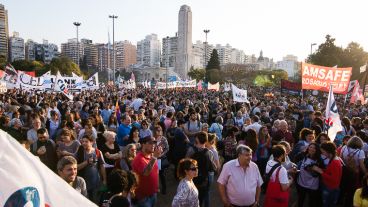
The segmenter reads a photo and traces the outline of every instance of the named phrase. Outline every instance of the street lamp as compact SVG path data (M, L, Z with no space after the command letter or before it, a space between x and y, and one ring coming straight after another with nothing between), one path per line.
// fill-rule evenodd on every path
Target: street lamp
M202 31L205 33L205 67L207 67L207 44L208 46L207 40L207 36L210 31L211 30L206 29Z
M113 15L109 15L109 18L112 18L113 22L113 74L114 72L113 77L114 85L115 83L115 62L116 64L115 57L115 48L114 33L114 20L118 18L118 16Z
M78 67L80 67L80 63L78 62L80 62L80 58L79 43L79 29L78 29L81 24L80 22L75 22L73 23L76 27L77 37L77 61Z
M312 52L313 46L318 45L315 43L311 43L311 48L310 55L312 55Z

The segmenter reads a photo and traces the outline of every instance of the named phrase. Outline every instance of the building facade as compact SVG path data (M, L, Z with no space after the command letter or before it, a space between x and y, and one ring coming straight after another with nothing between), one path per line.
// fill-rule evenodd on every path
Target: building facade
M288 73L288 77L294 78L296 75L298 71L298 60L297 56L291 55L284 56L282 61L278 61L275 68L284 70Z
M13 32L13 36L9 38L9 61L12 62L16 60L24 60L25 58L25 48L24 39L20 37L18 32Z
M99 72L100 71L107 70L111 70L113 66L113 54L112 56L113 49L111 45L109 44L95 44L96 48L97 48L98 64L97 63Z
M115 43L116 57L116 69L119 70L124 70L133 65L137 63L137 49L135 45L134 45L130 42L126 40L124 41L117 42Z
M152 35L147 35L144 40L137 42L137 65L140 67L159 67L161 58L160 59L161 53L161 45L156 34L150 34Z
M78 62L78 45L77 38L71 38L73 39L69 39L67 43L62 43L61 46L61 55L64 56L69 57L73 62L77 64ZM80 59L83 58L84 54L83 47L82 47L83 45L79 43L79 57Z
M178 49L178 39L177 35L174 37L169 37L163 38L162 43L162 67L167 68L175 68L176 64L176 57Z
M93 44L92 40L86 39L81 39L81 46L83 49L83 53L84 55L82 60L86 65L88 69L97 69L98 67L98 51L96 45Z
M192 54L192 63L194 68L206 68L207 64L210 59L214 46L205 42L197 41L194 45L193 43Z
M192 12L190 7L186 5L182 5L180 9L178 17L178 49L176 57L176 62L175 71L183 78L187 78L190 67L191 69L192 63Z
M36 45L37 43L30 39L29 38L25 44L25 59L29 61L34 61L36 57L35 56L35 51Z
M9 37L8 26L8 16L7 9L6 11L4 5L0 4L0 55L4 57L5 57L6 61L8 58L8 47L9 49L8 42Z
M49 63L55 58L60 56L59 49L58 51L58 46L55 44L50 43L46 40L43 40L42 44L32 41L34 40L28 39L26 43L25 44L25 59L31 61L38 60L36 61L41 61L48 64Z

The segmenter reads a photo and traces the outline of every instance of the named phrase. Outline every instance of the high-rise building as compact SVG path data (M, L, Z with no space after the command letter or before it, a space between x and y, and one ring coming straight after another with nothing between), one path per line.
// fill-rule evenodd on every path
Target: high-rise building
M155 67L160 66L161 47L160 42L156 34L150 34L152 35L147 35L145 39L138 42L137 43L137 65L140 67L144 67L146 66L151 67Z
M58 50L58 46L55 44L50 43L46 40L43 40L42 44L32 41L34 40L28 39L26 43L25 44L25 59L31 61L38 60L36 61L41 61L45 63L50 63L52 59L58 57L60 54Z
M194 45L193 43L192 54L192 64L194 68L206 68L207 63L210 59L214 46L207 43L208 44L200 42L202 41L197 41ZM207 50L206 48L207 46Z
M98 66L98 50L96 45L92 44L92 40L86 39L81 39L81 42L80 42L82 49L83 47L84 55L82 61L82 63L85 63L88 69L96 69Z
M163 38L162 43L162 67L167 68L175 68L176 64L176 57L178 49L178 40L177 33L175 37L169 37Z
M37 43L30 39L29 38L25 44L25 59L29 61L33 61L36 60L35 54L35 50Z
M7 9L6 11L4 5L0 4L0 56L4 56L6 60L8 57L8 40L9 36L8 29L8 16Z
M69 39L67 43L62 43L61 46L61 55L64 56L69 57L74 63L78 63L78 45L77 38L71 38L73 39ZM79 43L79 56L80 60L84 56L83 45Z
M12 62L16 60L24 60L25 58L25 50L24 39L20 37L18 32L13 32L13 36L9 38L9 61Z
M135 45L134 45L130 42L126 40L124 41L117 42L115 43L116 57L116 70L123 70L128 68L128 67L137 63L137 49Z
M112 56L113 49L111 45L109 44L95 44L95 45L97 49L97 55L98 63L97 63L99 71L108 70L112 69L113 65L113 54Z
M218 44L216 46L216 51L217 49L220 65L225 65L229 63L230 63L231 59L231 54L232 48L228 43L226 46L222 46Z
M282 61L278 61L275 68L284 70L288 73L288 77L295 77L298 71L298 60L297 56L291 55L284 56Z
M182 78L186 78L189 70L191 68L192 64L192 12L190 7L186 5L182 5L180 9L178 17L178 45L177 47L178 49L176 57L176 63L175 70Z

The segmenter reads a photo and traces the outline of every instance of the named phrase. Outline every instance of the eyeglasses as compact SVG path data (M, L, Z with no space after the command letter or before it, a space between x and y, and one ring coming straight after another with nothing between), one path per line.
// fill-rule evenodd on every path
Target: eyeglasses
M191 171L197 171L198 169L198 167L192 167L188 169Z

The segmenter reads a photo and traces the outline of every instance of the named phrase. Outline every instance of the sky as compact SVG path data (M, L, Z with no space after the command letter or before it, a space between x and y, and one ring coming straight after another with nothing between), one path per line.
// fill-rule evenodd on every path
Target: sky
M165 36L174 36L178 29L178 13L181 5L185 4L191 7L193 24L192 28L193 42L205 39L204 29L209 29L208 40L209 44L229 44L234 48L241 49L248 55L254 54L258 57L262 49L265 57L273 58L276 62L288 54L296 55L299 60L303 60L309 55L311 48L311 43L317 43L313 50L317 49L318 45L325 41L325 36L329 34L336 39L335 45L345 47L352 41L357 42L368 52L368 38L367 11L368 1L362 0L227 0L58 0L0 0L8 11L9 33L17 31L24 40L31 39L39 43L44 39L59 46L68 39L76 37L76 30L73 22L78 21L82 24L79 28L79 38L91 39L95 43L108 43L108 33L112 43L112 20L107 17L112 14L119 16L115 23L115 41L128 40L135 44L149 34L156 33L161 41Z

